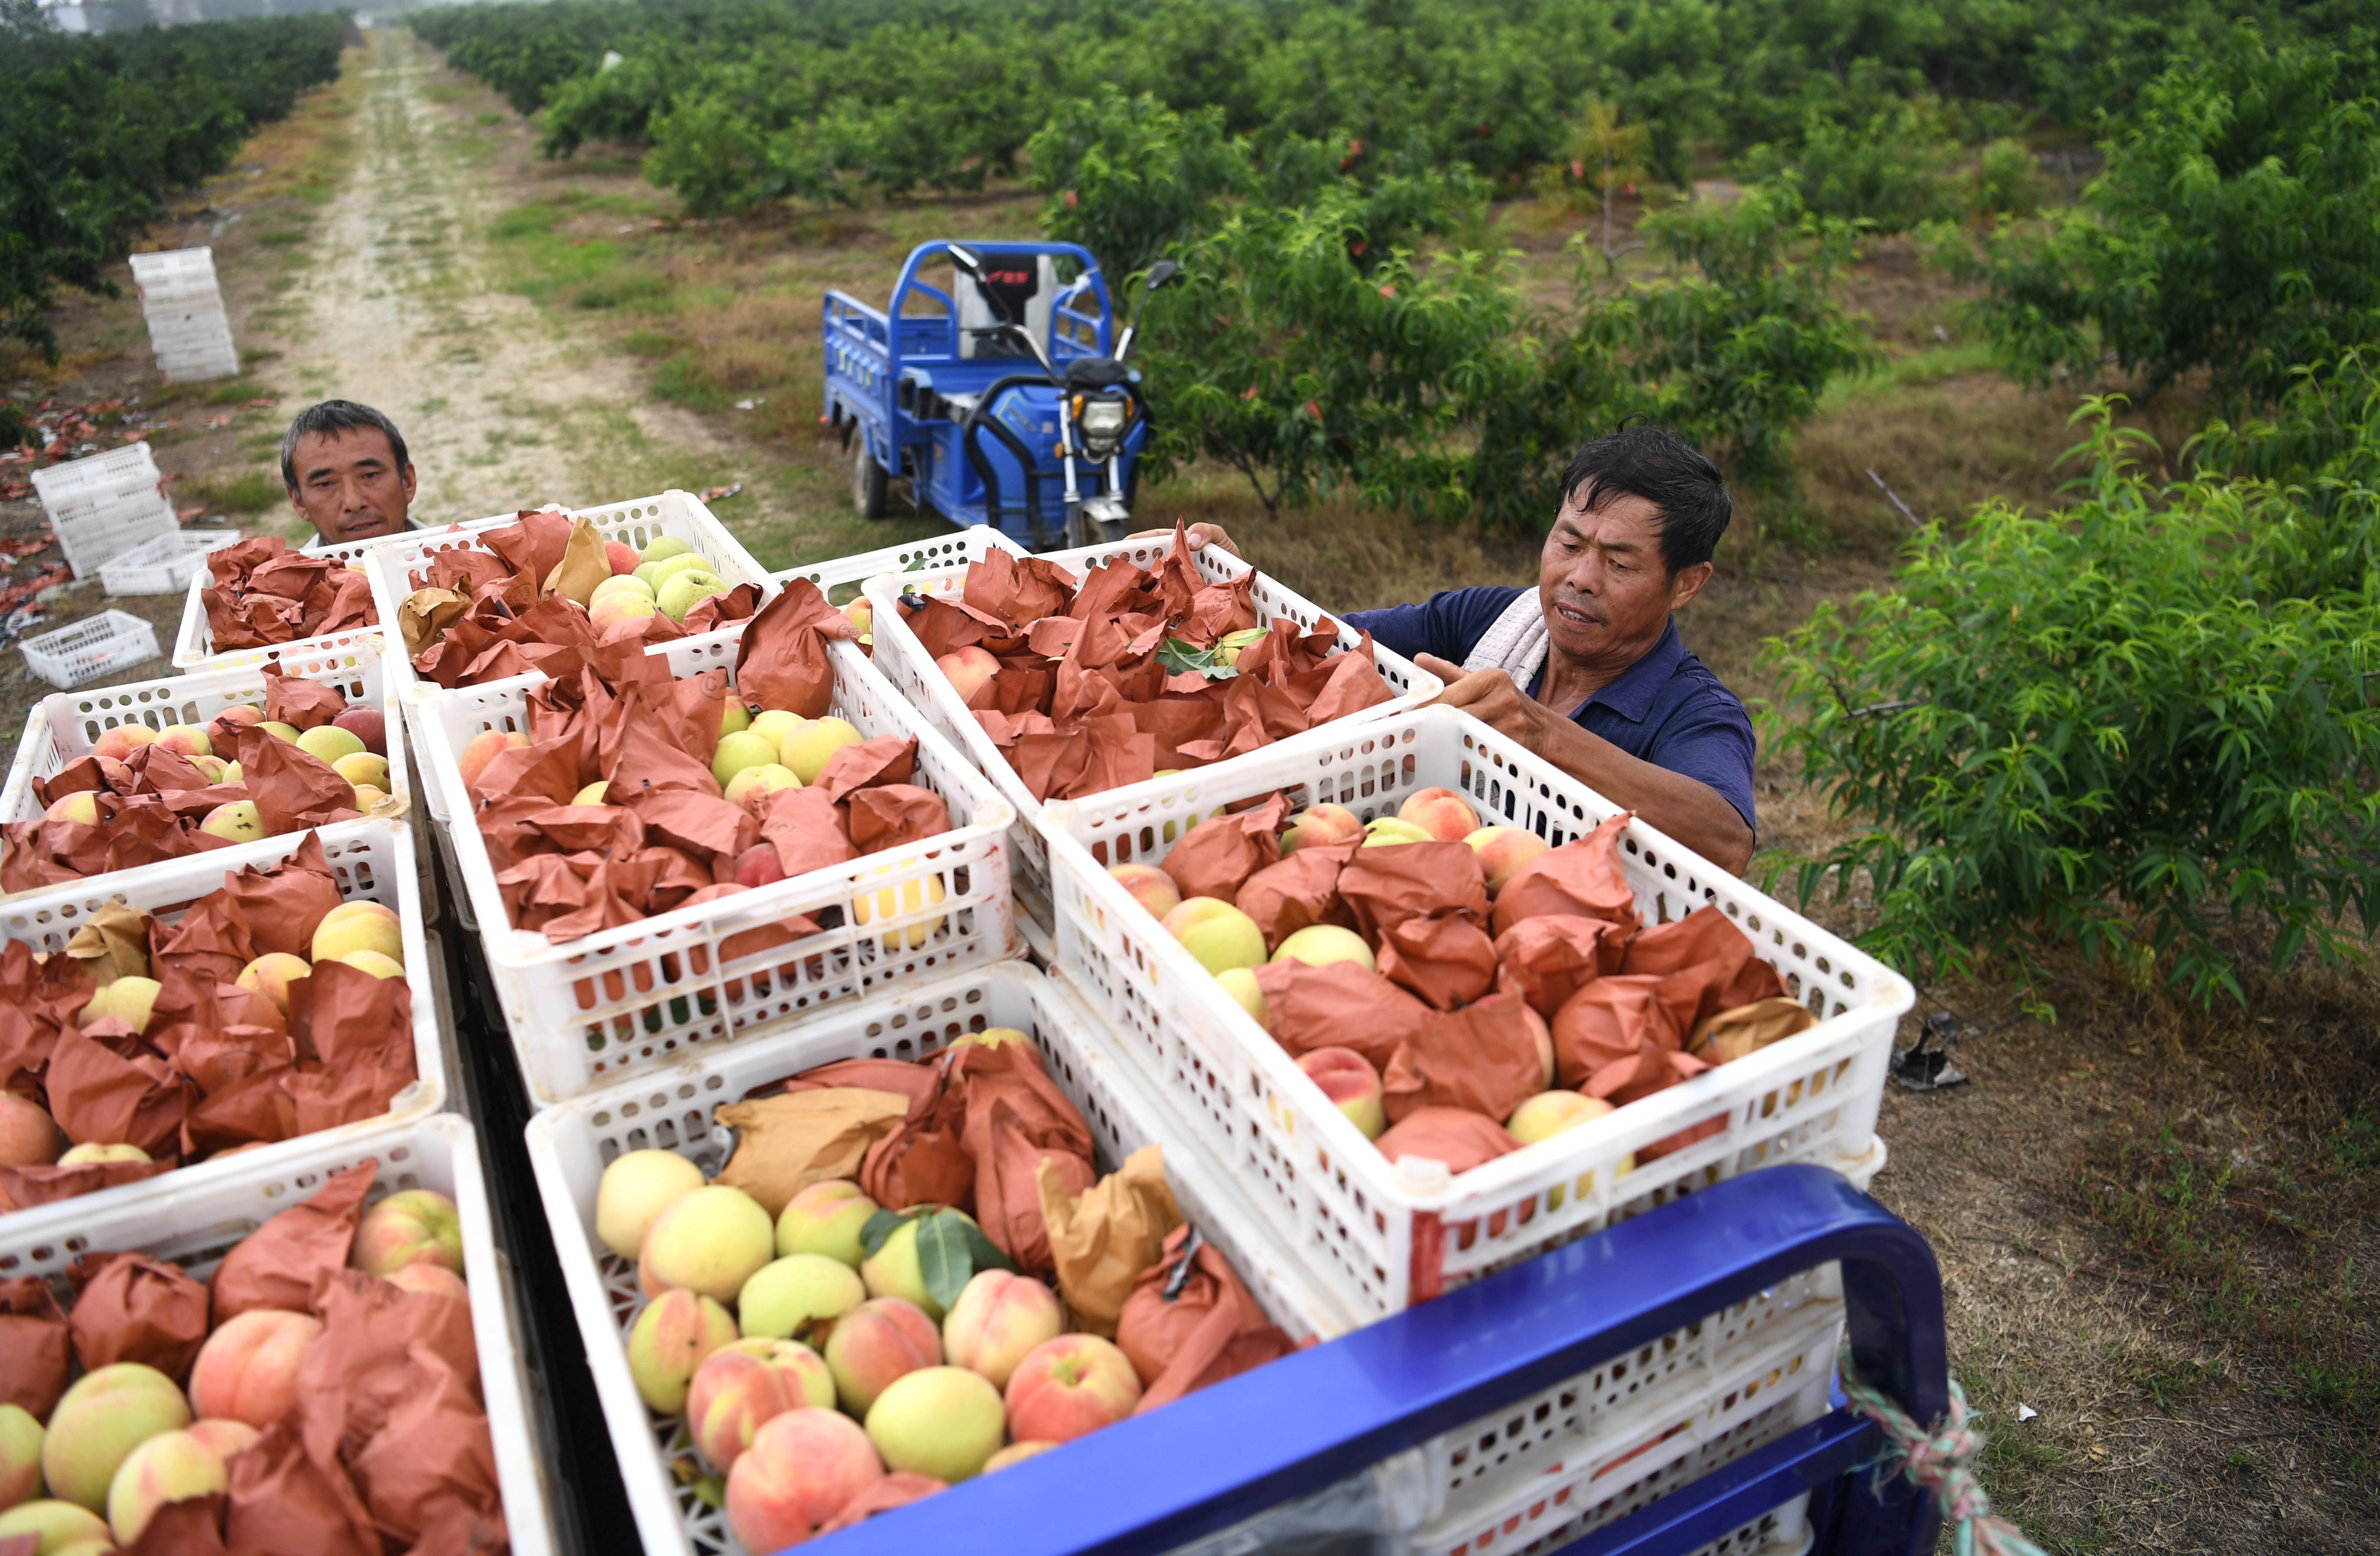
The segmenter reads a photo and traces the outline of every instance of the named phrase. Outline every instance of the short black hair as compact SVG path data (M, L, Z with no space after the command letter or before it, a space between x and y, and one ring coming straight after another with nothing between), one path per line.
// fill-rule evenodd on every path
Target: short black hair
M1659 511L1661 551L1666 570L1672 577L1684 567L1709 561L1732 516L1732 498L1715 463L1667 427L1623 422L1617 430L1581 445L1562 474L1561 506L1567 508L1583 486L1589 489L1587 511L1597 511L1623 493L1645 499Z
M301 411L292 422L283 441L280 464L285 488L294 492L298 487L294 456L300 438L310 434L334 439L350 431L375 430L386 436L400 472L410 465L405 439L392 419L377 409L353 401L335 399L317 403Z

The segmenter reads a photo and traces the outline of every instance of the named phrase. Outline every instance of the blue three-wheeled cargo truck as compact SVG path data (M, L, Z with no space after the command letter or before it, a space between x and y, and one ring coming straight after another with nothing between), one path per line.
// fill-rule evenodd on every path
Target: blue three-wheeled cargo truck
M1137 462L1151 429L1148 405L1127 358L1138 321L1121 321L1103 275L1088 250L1071 243L934 241L909 254L884 310L832 290L823 303L824 418L842 433L851 463L854 508L866 518L884 517L894 482L906 480L911 503L961 526L989 525L1032 552L1097 544L1126 534ZM1142 282L1139 306L1180 274L1172 261L1159 261Z

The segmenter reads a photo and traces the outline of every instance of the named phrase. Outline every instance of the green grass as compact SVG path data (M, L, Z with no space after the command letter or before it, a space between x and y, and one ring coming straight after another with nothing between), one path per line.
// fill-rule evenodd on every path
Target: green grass
M1951 378L1993 371L1994 360L1988 342L1975 340L1930 348L1910 356L1888 359L1869 373L1839 377L1828 384L1821 399L1819 414L1841 408L1856 401L1885 396L1901 389L1933 383Z
M263 244L279 247L294 246L305 242L310 235L307 229L294 226L277 228L259 234L257 240Z
M640 269L621 268L600 279L578 287L571 297L573 305L583 310L604 310L649 304L666 296L671 288L666 277Z
M243 379L237 379L211 386L204 395L204 404L216 407L242 405L252 399L271 397L273 391Z
M227 512L246 515L259 513L286 500L286 492L276 477L261 472L251 472L237 477L206 481L198 487L196 494L211 512Z
M650 329L638 329L631 332L623 341L623 347L632 355L651 359L671 357L683 348L684 343L675 337Z

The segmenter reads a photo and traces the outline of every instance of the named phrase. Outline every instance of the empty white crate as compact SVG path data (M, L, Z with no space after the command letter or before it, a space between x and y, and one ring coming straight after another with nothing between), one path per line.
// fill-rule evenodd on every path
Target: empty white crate
M322 1134L280 1148L226 1159L202 1179L198 1169L131 1186L67 1202L63 1219L45 1210L0 1217L0 1280L39 1275L71 1307L67 1270L79 1257L94 1252L136 1251L181 1267L203 1282L237 1243L272 1217L318 1192L332 1175L371 1160L379 1163L368 1197L374 1202L403 1188L430 1188L449 1196L457 1205L482 1400L488 1415L507 1534L516 1556L549 1556L557 1547L543 1475L531 1444L524 1352L511 1322L487 1189L471 1125L458 1116L434 1115L396 1125L376 1124L358 1134Z
M218 279L212 262L211 247L201 247L134 254L128 257L136 285L145 307L159 304L167 304L190 298L209 298L220 296Z
M1455 1177L1412 1160L1393 1168L1267 1034L1106 871L1115 863L1156 863L1196 821L1238 801L1286 789L1294 808L1332 801L1366 819L1394 813L1404 797L1429 785L1455 789L1489 822L1521 828L1557 845L1585 835L1620 808L1561 770L1465 714L1435 707L1293 737L1239 759L1110 796L1049 806L1041 815L1056 881L1059 963L1093 991L1098 1007L1167 1100L1353 1312L1381 1315L1746 1170L1785 1161L1813 1161L1848 1172L1869 1158L1894 1032L1914 994L1906 979L1779 903L1746 886L1639 821L1621 834L1621 857L1646 923L1664 923L1714 903L1742 929L1793 996L1822 1017L1815 1028ZM1718 1133L1620 1174L1621 1160L1678 1132L1717 1121Z
M189 530L163 535L119 554L99 569L106 592L112 596L171 594L185 590L192 579L204 571L206 554L237 542L240 537L237 530Z
M365 821L310 833L287 834L18 895L0 903L0 939L24 942L42 954L60 952L93 913L115 902L176 923L190 905L223 887L226 875L249 867L265 868L293 856L308 835L316 836L346 901L372 900L395 910L401 924L417 1080L392 1098L385 1114L168 1172L151 1178L0 1217L7 1235L70 1237L98 1216L183 1188L209 1188L235 1180L252 1164L285 1163L326 1149L345 1149L391 1124L439 1112L446 1100L445 1034L438 1018L436 989L421 916L411 838L402 823Z
M120 611L108 610L61 628L22 640L20 647L30 673L65 691L160 655L154 628L143 619Z
M967 568L954 566L879 578L867 587L873 608L877 666L995 783L1019 813L1016 881L1023 909L1046 926L1053 923L1046 847L1032 823L1043 809L909 627L895 602L905 593L957 599L965 590ZM1444 689L1439 678L1375 644L1378 671L1392 698L1342 723L1360 723L1424 702ZM1171 549L1171 537L1048 553L1046 557L1079 579L1094 567L1120 561L1153 569ZM1252 598L1260 623L1285 616L1308 630L1330 614L1259 572ZM1250 565L1211 545L1199 552L1195 564L1207 583L1229 581L1251 571ZM1112 791L1112 796L1126 800L1152 793L1167 779ZM1340 623L1340 648L1354 650L1362 635ZM1242 756L1216 765L1228 770L1251 758Z
M31 481L71 570L77 577L88 577L119 554L154 538L176 532L179 527L170 502L163 493L160 476L148 444L143 441L32 472Z
M914 782L945 799L953 828L939 836L555 945L540 931L513 928L458 768L461 750L482 731L527 732L527 693L545 678L532 675L454 691L417 705L424 764L457 808L445 826L457 872L480 930L493 982L535 1104L546 1106L685 1057L689 1050L810 1014L820 1007L1015 954L1009 832L1014 813L994 788L900 699L850 642L830 644L836 679L832 710L868 737L892 734L918 739ZM662 646L675 678L732 670L742 626ZM788 943L727 954L736 937L828 909L841 923Z

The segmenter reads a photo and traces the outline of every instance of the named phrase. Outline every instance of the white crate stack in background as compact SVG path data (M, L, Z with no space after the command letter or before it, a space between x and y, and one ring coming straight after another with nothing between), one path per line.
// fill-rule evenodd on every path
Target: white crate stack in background
M167 382L183 383L237 376L239 362L220 293L209 247L130 256L131 268L141 297L159 372Z
M75 577L90 577L103 565L144 542L178 531L178 523L148 444L143 441L30 472L31 482Z

